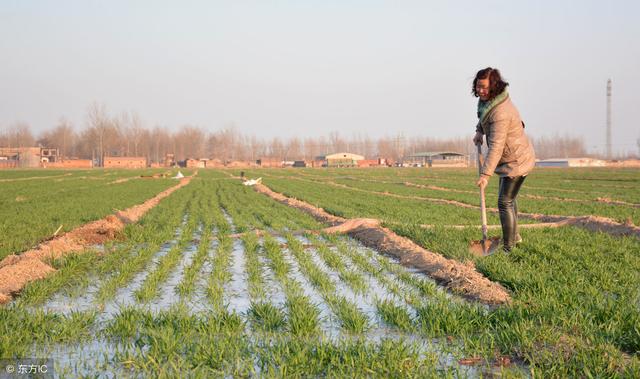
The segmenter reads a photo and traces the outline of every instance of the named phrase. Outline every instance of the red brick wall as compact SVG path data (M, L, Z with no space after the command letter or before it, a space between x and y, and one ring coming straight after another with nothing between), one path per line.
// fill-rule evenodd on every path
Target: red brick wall
M92 168L93 166L92 161L88 159L67 159L67 160L55 162L43 162L42 165L43 168Z
M104 162L104 168L132 168L130 169L139 168L146 168L147 162L145 157L105 157Z

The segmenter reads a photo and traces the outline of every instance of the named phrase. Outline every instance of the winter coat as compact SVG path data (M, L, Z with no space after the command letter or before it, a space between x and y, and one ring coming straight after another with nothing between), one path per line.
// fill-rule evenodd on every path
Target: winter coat
M530 173L535 165L535 153L532 144L524 133L524 123L521 119L518 111L511 101L509 96L503 102L495 106L477 126L475 130L485 134L489 150L481 171L482 175L491 176L494 172L502 177L506 176L511 177L524 176Z

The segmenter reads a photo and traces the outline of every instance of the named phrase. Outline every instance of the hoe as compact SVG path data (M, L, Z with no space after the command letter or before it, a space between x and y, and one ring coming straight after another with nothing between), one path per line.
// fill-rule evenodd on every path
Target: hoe
M484 256L492 254L498 247L500 241L499 237L488 238L488 233L485 198L484 188L480 188L480 203L481 209L482 231L482 240L478 241L472 241L470 248L472 254ZM481 172L483 163L482 148L480 144L477 145L479 175Z

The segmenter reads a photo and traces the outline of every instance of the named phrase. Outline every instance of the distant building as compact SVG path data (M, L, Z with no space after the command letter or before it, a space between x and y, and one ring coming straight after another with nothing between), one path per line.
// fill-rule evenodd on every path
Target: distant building
M261 167L266 168L279 168L283 167L283 161L280 159L268 157L264 157L257 160L256 159L256 164Z
M208 159L200 159L188 158L184 160L180 166L182 167L191 168L206 168Z
M553 159L537 160L535 166L538 167L606 167L606 161L590 158L551 158Z
M315 158L316 161L319 160L325 161L327 167L358 167L358 161L364 160L363 156L351 153L345 152L331 154L324 156L320 156Z
M90 159L64 158L66 159L60 159L54 162L42 162L42 168L57 168L61 169L76 168L88 169L93 167L93 161Z
M37 147L17 147L13 148L9 147L2 147L0 150L0 168L35 168L42 167L42 163L56 162L60 159L58 150L57 148Z
M416 153L404 158L403 166L424 167L468 167L469 163L469 157L464 154L456 152L422 152L420 153Z
M119 168L134 169L147 168L147 161L146 157L121 157L105 156L103 162L104 162L103 167L106 168Z
M225 166L223 161L219 159L215 158L210 160L207 163L207 168L222 168Z
M302 168L307 167L307 162L306 162L303 160L297 160L293 163L292 167L298 167Z
M365 159L357 161L357 166L360 167L376 167L381 166L380 159Z
M164 167L168 167L167 168L176 166L176 163L174 154L170 153L168 153L165 155L164 162Z
M248 161L235 160L231 160L226 162L225 167L230 168L247 168L256 167L256 165L254 162Z

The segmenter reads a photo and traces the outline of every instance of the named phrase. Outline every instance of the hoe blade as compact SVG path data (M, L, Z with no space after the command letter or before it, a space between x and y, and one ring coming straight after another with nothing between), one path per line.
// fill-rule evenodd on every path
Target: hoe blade
M486 256L490 255L495 252L498 248L500 244L500 237L492 237L486 240L472 241L470 245L469 250L472 254L479 256Z

